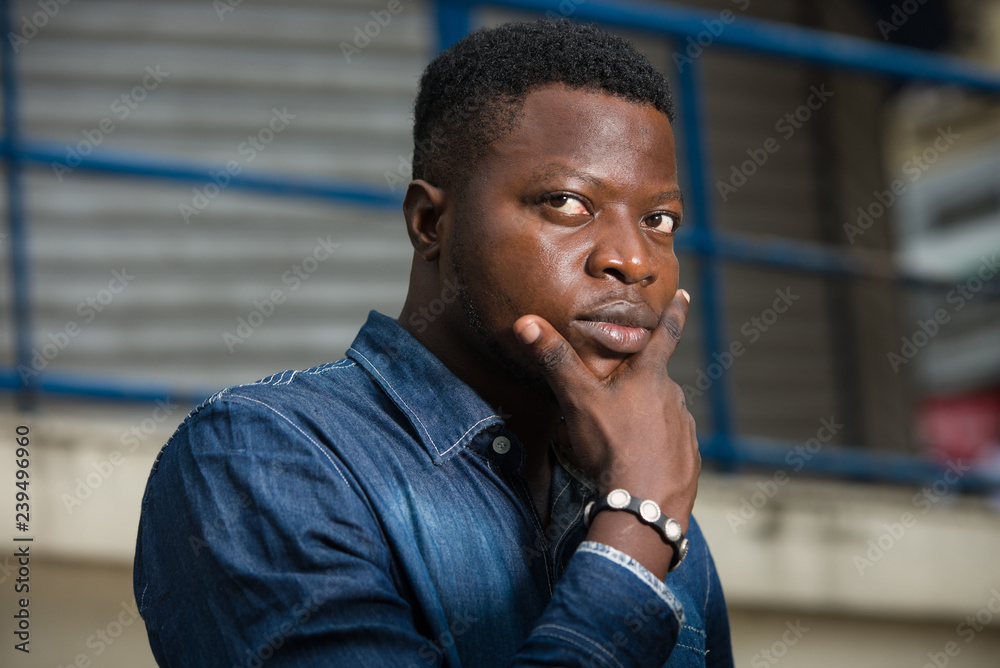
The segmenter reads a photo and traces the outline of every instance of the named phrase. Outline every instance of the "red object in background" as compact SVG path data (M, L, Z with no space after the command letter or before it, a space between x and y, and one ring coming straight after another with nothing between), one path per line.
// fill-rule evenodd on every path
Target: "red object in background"
M931 455L942 462L958 459L968 462L982 461L994 453L1000 446L1000 389L958 396L927 398L920 402L918 410L918 422L922 436Z

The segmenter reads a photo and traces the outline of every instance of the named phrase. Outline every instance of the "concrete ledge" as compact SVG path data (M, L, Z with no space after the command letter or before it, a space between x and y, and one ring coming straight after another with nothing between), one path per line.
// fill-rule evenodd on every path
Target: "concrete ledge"
M724 475L704 473L695 512L709 540L731 605L739 608L796 610L817 613L891 617L897 619L960 619L983 608L995 596L1000 607L1000 517L983 498L940 495L949 486L944 481L922 496L920 489L792 478L779 485L769 473ZM95 560L124 566L131 563L142 494L155 455L190 408L144 405L127 409L79 408L22 415L0 413L0 480L14 480L14 426L27 423L31 431L31 532L36 538L34 550L46 558ZM0 504L0 519L13 527L13 503ZM999 626L1000 614L991 623Z

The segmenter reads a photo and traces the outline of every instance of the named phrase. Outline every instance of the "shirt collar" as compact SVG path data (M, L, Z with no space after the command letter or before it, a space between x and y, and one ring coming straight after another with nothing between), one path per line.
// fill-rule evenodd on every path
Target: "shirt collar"
M502 417L470 387L456 376L433 354L392 318L373 310L346 354L366 370L375 382L407 417L435 464L440 465L467 447L474 437L486 428L503 423Z

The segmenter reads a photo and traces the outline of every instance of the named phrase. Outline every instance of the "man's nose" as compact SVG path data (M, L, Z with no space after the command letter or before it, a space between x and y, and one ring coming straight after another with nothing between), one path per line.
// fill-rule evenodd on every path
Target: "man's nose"
M587 261L587 273L596 278L609 276L628 284L635 283L649 283L656 279L656 270L645 238L637 220L622 212L606 212L595 223L595 237L593 247Z

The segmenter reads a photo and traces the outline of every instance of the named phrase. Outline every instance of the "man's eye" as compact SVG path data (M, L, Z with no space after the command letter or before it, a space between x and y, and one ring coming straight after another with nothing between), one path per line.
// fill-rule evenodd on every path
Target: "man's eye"
M589 215L586 205L579 199L566 194L554 194L546 198L546 203L551 207L562 213L572 215Z
M650 215L646 220L646 225L651 228L662 232L671 233L675 231L679 226L679 222L674 215L662 212Z

